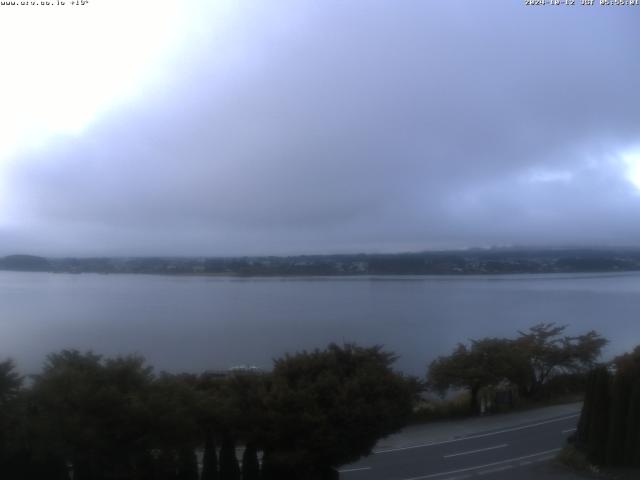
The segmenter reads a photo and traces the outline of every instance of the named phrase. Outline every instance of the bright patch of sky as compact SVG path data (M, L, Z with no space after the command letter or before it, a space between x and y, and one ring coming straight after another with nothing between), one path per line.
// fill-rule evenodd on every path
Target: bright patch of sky
M173 74L177 58L206 29L224 29L237 9L232 0L218 0L214 2L162 0L94 0L83 6L37 6L4 7L0 16L0 43L4 46L0 58L0 67L3 73L0 85L0 161L6 161L23 148L39 148L56 135L79 136L103 114L129 108L131 104L157 93Z
M4 7L0 20L0 43L11 48L3 49L1 60L3 75L0 93L0 128L3 133L0 142L0 156L5 159L25 144L38 145L52 135L60 134L78 135L102 112L130 99L139 93L143 84L157 74L158 61L176 35L176 20L180 16L177 2L161 0L140 0L129 2L122 0L109 0L76 7L36 6Z
M624 153L622 156L623 162L623 166L626 170L626 176L629 181L637 188L640 194L640 148Z
M232 0L178 2L174 0L94 0L83 6L36 5L4 7L0 16L0 45L5 46L0 55L0 133L0 218L10 213L3 209L9 189L5 176L15 162L24 161L23 153L45 151L51 142L61 138L79 138L104 115L129 109L151 97L160 95L174 75L173 70L179 58L206 30L227 28L238 9Z

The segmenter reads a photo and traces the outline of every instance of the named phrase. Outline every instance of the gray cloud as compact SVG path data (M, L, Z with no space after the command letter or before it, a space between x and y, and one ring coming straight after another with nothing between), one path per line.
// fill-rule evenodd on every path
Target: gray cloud
M503 3L366 2L293 2L254 14L250 23L226 30L223 43L214 31L204 33L176 64L176 71L164 85L128 107L111 111L78 137L60 137L37 153L25 154L8 172L7 206L13 220L0 229L5 250L25 249L52 254L244 254L398 250L500 244L639 244L640 194L625 176L621 153L640 144L640 97L634 87L640 71L634 47L640 40L635 10L622 8L531 8Z

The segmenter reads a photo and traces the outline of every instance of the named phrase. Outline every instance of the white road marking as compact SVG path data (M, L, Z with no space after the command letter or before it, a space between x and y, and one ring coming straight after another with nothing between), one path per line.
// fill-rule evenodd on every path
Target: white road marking
M444 441L421 444L404 447L380 450L375 451L372 453L377 454L390 453L394 452L440 445L448 444L463 441L487 437L526 429L548 424L567 420L578 417L581 414L577 413L572 415L560 418L544 421L522 426L510 428L498 431L484 434L473 435Z
M480 449L468 451L457 453L446 455L443 456L443 458L449 458L466 455L482 452L492 450L503 448L507 448L508 444L502 444L496 446L488 447Z
M347 473L351 472L362 471L371 470L371 467L361 467L359 468L354 468L338 470L339 473Z
M509 465L501 467L496 467L491 469L485 470L478 472L479 475L486 475L488 474L495 473L508 470L513 468L513 466L512 465Z
M562 430L562 432L560 433L564 434L572 432L577 430L577 428L572 428L570 429Z
M477 466L469 467L452 471L430 474L422 476L403 479L404 480L421 480L460 473L478 470L508 463L521 461L526 459L558 452L562 448L556 448L558 449L549 450L532 454L519 457Z

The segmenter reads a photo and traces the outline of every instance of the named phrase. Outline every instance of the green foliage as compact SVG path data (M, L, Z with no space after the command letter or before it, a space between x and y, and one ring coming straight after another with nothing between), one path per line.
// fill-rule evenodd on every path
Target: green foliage
M17 395L23 383L23 378L15 370L15 363L10 359L0 362L0 407L5 405Z
M608 371L605 367L601 367L594 370L591 382L591 389L588 391L592 399L591 415L586 426L587 430L587 438L586 449L588 457L595 464L604 464L605 460L609 419L610 381L610 376Z
M585 372L594 366L601 353L602 348L609 342L594 331L590 331L585 334L577 336L562 336L567 326L558 326L553 323L541 323L531 327L528 331L520 332L520 336L515 342L515 346L528 358L527 378L523 378L520 383L522 392L527 396L532 396L536 394L541 386L545 384L554 374L565 373Z
M177 450L184 445L196 446L202 441L201 427L198 421L198 396L194 386L197 380L196 376L187 374L176 375L162 373L149 386L146 401L146 406L149 417L153 419L154 423L150 431L149 440L154 449L169 449Z
M470 394L467 390L446 398L436 398L422 399L415 405L411 420L411 423L424 423L437 420L451 419L469 416Z
M541 400L547 402L552 402L557 400L561 401L564 399L575 399L575 401L581 401L583 397L586 387L586 381L587 373L583 372L577 372L573 373L559 373L552 375L544 384L540 386L534 398L528 397L532 400Z
M228 434L223 437L220 453L220 480L240 480L240 469L236 455L236 446L232 437Z
M22 452L17 448L16 440L25 438L23 428L18 419L24 416L25 403L21 397L21 391L23 379L15 370L15 365L11 359L0 362L0 474L5 478L18 478L22 473L21 456Z
M591 462L599 465L622 466L640 466L640 346L634 352L617 357L612 364L614 373L612 376L607 367L602 366L593 370L589 376L584 404L575 438L576 446L584 451Z
M614 362L617 370L617 377L622 378L627 385L629 398L627 405L625 420L626 432L623 450L624 452L622 464L636 467L640 467L640 345L630 353L617 357ZM620 434L624 433L620 430Z
M220 383L218 409L222 417L219 423L219 430L224 431L233 431L233 437L246 443L263 443L267 428L266 423L268 416L268 408L267 404L271 380L270 376L261 373L245 372L233 372Z
M463 344L459 344L450 356L442 356L433 361L429 367L427 380L429 387L443 394L450 388L463 388L469 390L469 408L473 412L478 410L478 394L483 387L497 384L505 379L516 380L521 377L526 368L526 359L522 354L521 350L514 348L513 342L507 339L491 338L487 338L479 340L472 340L469 347Z
M317 469L342 465L369 453L378 439L400 429L409 420L418 390L418 382L394 372L391 368L396 356L377 347L363 348L350 344L342 346L332 344L326 350L300 353L286 356L275 361L268 403L270 419L270 434L268 440L268 452L273 463L280 463L285 457L287 463L296 467L303 465Z
M629 403L629 408L627 414L627 434L624 449L624 464L635 467L640 467L640 380L636 380L634 384Z
M76 478L98 478L102 473L111 472L116 475L131 468L145 452L147 436L152 420L149 416L145 396L152 379L151 369L144 365L143 358L132 356L103 361L101 357L90 352L65 351L49 356L41 374L36 377L32 390L32 399L36 409L31 419L43 444L42 448L69 460L73 465Z
M258 458L256 445L252 443L247 444L243 453L242 466L242 480L260 480L260 470Z
M216 449L215 436L209 431L205 431L205 439L203 457L203 467L201 475L201 480L219 480L218 471L218 462Z
M631 392L633 385L625 375L620 374L615 376L610 394L611 399L611 404L609 417L605 458L606 458L606 464L613 465L619 465L624 461L625 451L624 447L627 439L627 423L629 411L629 403L631 400Z
M197 460L195 452L192 448L183 447L179 449L178 458L178 463L177 480L198 480L198 471Z
M550 394L554 390L569 390L571 385L581 384L580 379L593 365L607 341L594 331L575 337L561 336L566 327L542 323L532 327L515 339L501 338L487 338L476 340L471 340L469 345L459 344L450 355L439 357L430 364L427 374L427 383L431 390L444 394L451 388L462 388L470 393L469 411L476 412L479 408L478 397L482 389L500 384L504 382L517 386L521 396L531 398ZM544 388L555 378L553 388Z
M25 390L10 360L0 363L0 469L3 480L68 479L70 469L75 480L152 480L196 480L198 476L195 450L204 447L202 480L240 480L241 472L236 455L236 441L244 447L242 479L275 478L335 479L337 474L334 467L368 454L378 439L402 427L410 417L419 386L417 381L394 372L391 367L396 357L378 347L368 348L332 345L325 350L289 355L275 361L273 374L239 372L228 374L155 374L142 358L136 356L104 358L91 352L66 350L48 356L41 372ZM259 449L264 452L264 466L261 473L258 458ZM222 444L218 458L215 444Z

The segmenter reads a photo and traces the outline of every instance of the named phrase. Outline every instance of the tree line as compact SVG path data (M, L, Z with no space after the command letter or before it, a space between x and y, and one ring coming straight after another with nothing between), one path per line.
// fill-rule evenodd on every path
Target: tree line
M556 390L569 389L581 391L588 371L595 365L607 340L594 331L576 336L565 335L566 327L550 323L540 323L524 331L520 331L516 338L487 338L471 340L468 345L460 343L450 355L437 357L430 365L427 374L427 384L431 390L443 394L452 389L463 389L469 392L469 410L476 414L480 408L479 396L483 390L501 385L515 390L515 394L524 399L538 399L548 394L561 393Z
M494 248L451 251L438 251L390 254L361 254L305 255L285 257L269 256L237 257L120 257L48 258L31 255L11 255L0 258L0 269L20 271L42 271L77 273L122 273L275 276L306 275L316 276L337 275L364 275L483 274L636 271L640 269L640 249L634 248L602 249L545 249Z
M326 349L287 355L275 360L271 372L237 371L224 374L212 372L172 374L158 373L139 356L104 357L90 352L67 350L48 355L41 372L26 379L20 376L11 360L0 362L0 477L4 479L101 480L280 480L297 479L320 480L337 478L337 468L370 453L378 440L398 430L411 421L425 390L443 394L453 388L469 391L469 413L478 413L481 392L503 385L525 398L541 398L554 384L565 388L578 378L577 390L584 386L587 371L594 366L606 341L594 330L578 336L565 335L566 327L543 322L519 333L516 338L482 338L458 345L450 355L438 357L429 365L425 381L393 371L396 356L379 346L366 348L351 344L329 345ZM626 382L615 388L632 391ZM243 451L240 463L235 452Z
M402 428L409 420L419 389L419 381L391 369L396 356L380 347L366 348L351 344L340 346L333 344L324 349L284 356L274 361L273 370L267 373L244 371L223 374L207 372L199 374L156 374L143 358L136 356L108 358L92 353L67 350L49 355L40 373L28 379L21 377L10 359L0 363L0 477L9 480L25 479L78 480L244 480L331 479L339 477L336 468L369 453L378 439ZM243 447L242 461L238 463L237 446Z
M577 448L585 453L589 461L597 465L606 466L640 467L640 345L634 351L618 357L609 364L602 365L592 371L589 375L583 408L576 433L571 440Z

